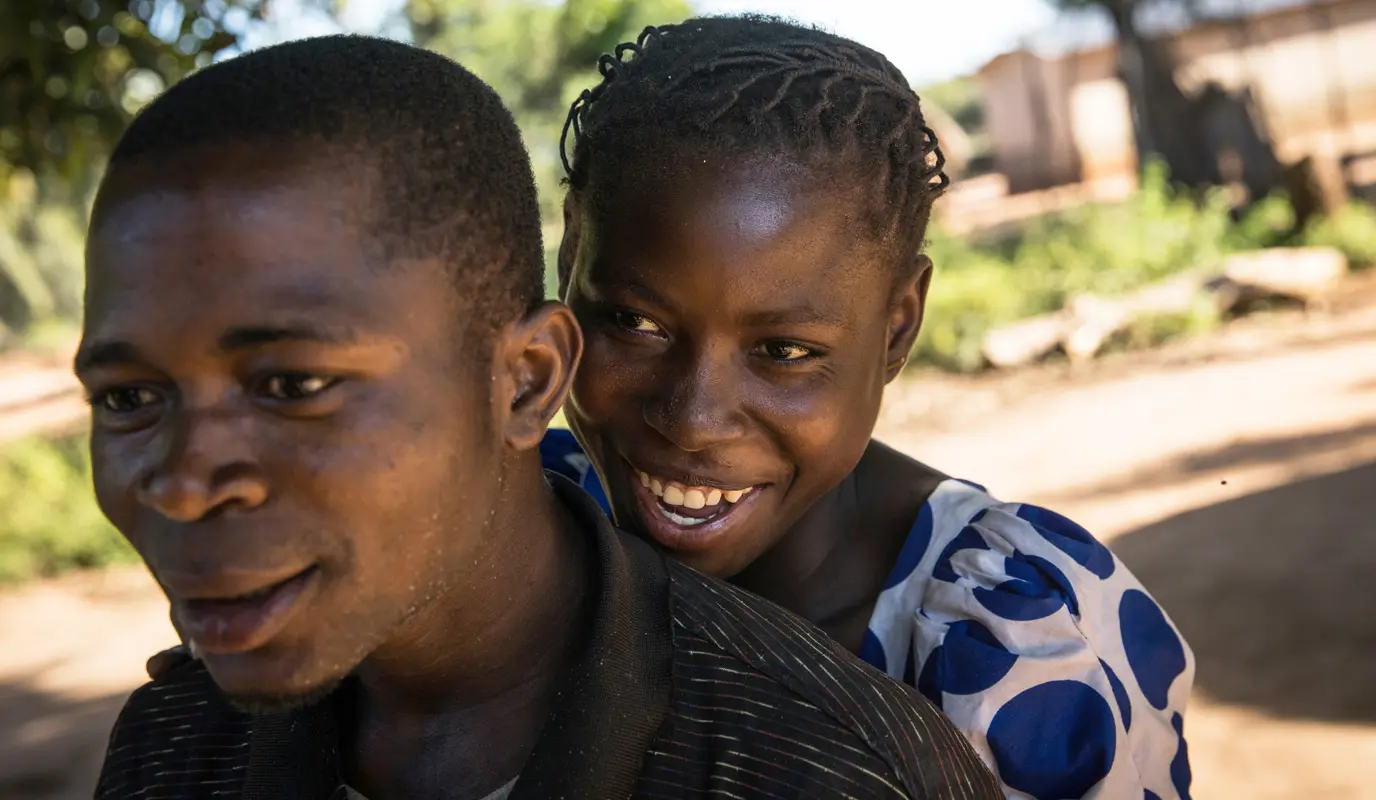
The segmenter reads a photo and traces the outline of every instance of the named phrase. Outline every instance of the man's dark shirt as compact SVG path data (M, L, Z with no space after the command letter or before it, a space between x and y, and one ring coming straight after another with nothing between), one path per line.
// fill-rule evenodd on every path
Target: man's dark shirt
M550 476L561 499L594 536L598 592L588 647L575 664L509 800L722 797L755 798L1001 798L998 784L954 727L920 695L863 664L811 625L772 604L663 557L641 541L614 530L592 500L565 478ZM329 800L343 797L334 704L328 700L310 708L276 715L249 716L228 705L199 661L188 661L134 692L115 724L95 798L245 798L249 800Z

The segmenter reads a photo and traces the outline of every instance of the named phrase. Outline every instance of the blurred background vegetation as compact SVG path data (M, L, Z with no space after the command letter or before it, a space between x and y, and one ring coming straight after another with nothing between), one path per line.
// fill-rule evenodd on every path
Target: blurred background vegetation
M82 239L89 205L105 156L132 115L172 81L263 38L273 16L266 0L7 0L0 4L0 359L8 352L69 352L80 312ZM1060 309L1077 294L1118 295L1215 262L1231 253L1281 245L1328 245L1342 250L1357 268L1376 262L1376 213L1359 202L1301 221L1283 191L1264 193L1241 209L1219 181L1201 173L1189 143L1156 112L1134 130L1143 170L1139 188L1124 202L1083 204L977 234L955 235L936 222L928 245L937 270L925 326L914 355L915 365L969 373L986 366L980 343L997 326ZM456 58L492 84L513 108L537 169L548 244L557 244L560 198L558 140L569 101L595 80L595 59L648 24L677 21L694 11L688 0L412 0L398 3L386 31ZM129 549L108 529L92 502L82 432L65 430L58 436L0 442L0 583L130 558ZM920 89L934 125L946 125L952 148L960 150L957 181L994 170L977 83L967 77ZM1062 7L1096 6L1108 12L1127 51L1147 72L1124 76L1134 109L1180 110L1182 100L1168 64L1131 25L1136 0L1063 0ZM1219 324L1218 311L1204 303L1186 311L1135 320L1123 340L1127 346L1145 346ZM348 0L305 0L326 16L345 13Z

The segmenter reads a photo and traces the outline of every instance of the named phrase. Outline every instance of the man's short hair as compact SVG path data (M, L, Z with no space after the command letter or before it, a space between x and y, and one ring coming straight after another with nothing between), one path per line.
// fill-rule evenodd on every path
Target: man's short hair
M532 170L515 121L494 90L462 66L438 54L393 41L371 37L338 35L300 40L256 50L206 68L170 88L137 116L111 154L111 175L134 163L155 165L175 155L210 153L220 146L306 146L342 170L367 169L376 176L369 231L390 257L439 258L449 267L473 317L495 325L516 318L544 297L544 273L539 208Z

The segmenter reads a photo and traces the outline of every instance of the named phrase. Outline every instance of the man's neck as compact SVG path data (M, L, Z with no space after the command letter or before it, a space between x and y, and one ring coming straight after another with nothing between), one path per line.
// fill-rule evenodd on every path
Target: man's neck
M492 563L474 566L481 575L436 599L401 627L391 640L357 669L350 739L345 750L346 773L369 800L397 797L479 797L515 777L553 707L563 677L582 649L593 584L588 536L535 469L510 469L520 480L505 480L489 536L503 544Z

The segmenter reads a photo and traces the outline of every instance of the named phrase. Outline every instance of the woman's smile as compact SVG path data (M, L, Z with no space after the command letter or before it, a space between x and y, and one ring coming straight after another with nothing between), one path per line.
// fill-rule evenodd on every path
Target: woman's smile
M708 549L725 539L752 515L762 497L771 491L772 484L729 481L698 477L681 480L643 470L627 462L626 482L633 498L640 529L664 547L676 552L694 552Z

